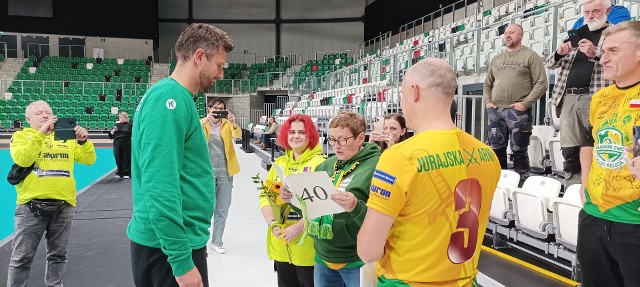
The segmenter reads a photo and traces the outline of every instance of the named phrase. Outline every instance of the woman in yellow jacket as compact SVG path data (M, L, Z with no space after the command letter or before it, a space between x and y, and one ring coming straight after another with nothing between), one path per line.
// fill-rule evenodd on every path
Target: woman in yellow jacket
M283 229L271 223L275 221L272 209L269 204L266 193L262 192L260 196L261 211L267 224L270 229L267 249L269 258L274 260L274 267L277 273L279 287L299 286L304 287L313 286L313 273L315 252L312 238L308 236L300 243L304 227L302 216L294 211L290 211ZM318 132L310 117L306 115L297 114L290 117L283 125L278 136L278 144L286 148L286 154L276 159L274 164L281 168L285 176L296 173L314 171L317 165L325 160L319 140ZM267 176L267 181L278 182L280 181L273 165Z
M227 119L215 117L216 112L226 110L226 104L219 98L214 98L208 101L208 114L201 122L207 142L214 176L215 186L215 204L213 222L214 220L211 242L208 247L220 255L226 252L223 247L222 239L231 202L233 183L233 176L240 171L239 165L234 148L233 138L240 138L243 133L235 121L235 117L232 113L228 113Z

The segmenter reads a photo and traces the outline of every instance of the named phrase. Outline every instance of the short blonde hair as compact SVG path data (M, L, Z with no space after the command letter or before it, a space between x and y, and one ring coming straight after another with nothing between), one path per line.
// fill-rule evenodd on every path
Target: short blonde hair
M350 130L353 136L357 136L361 133L366 133L366 122L364 117L356 113L352 112L341 112L331 120L329 128L346 128Z
M128 119L126 120L129 120L129 117L127 112L120 112L118 115L118 117L123 116L124 116Z

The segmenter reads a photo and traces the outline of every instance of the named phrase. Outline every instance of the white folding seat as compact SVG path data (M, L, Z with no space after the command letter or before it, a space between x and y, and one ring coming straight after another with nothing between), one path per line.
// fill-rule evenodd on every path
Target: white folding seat
M564 176L563 165L564 167L564 159L562 153L559 137L549 140L550 152L550 157L552 172L558 175Z
M510 203L508 197L507 190L499 186L497 186L495 191L491 205L489 218L493 221L500 224L504 225L508 225L511 220L510 217L512 212Z
M581 196L580 193L584 191L580 190L581 185L579 184L574 184L568 187L567 187L563 195L562 199L565 201L576 204L577 205L582 206Z
M553 201L557 200L561 189L562 184L557 180L553 178L549 177L539 176L531 176L526 179L521 189L517 189L514 192L521 190L526 190L532 192L537 195L543 198L546 206L550 208Z
M582 207L573 203L560 199L553 204L553 218L554 232L556 237L556 241L567 248L575 252L576 251L578 232L578 216Z
M531 20L533 28L534 27L538 27L545 26L547 22L547 19L545 14L540 14L542 15L537 15L533 16Z
M545 43L541 41L533 41L529 44L531 49L532 50L542 57L546 54L545 49Z
M548 234L553 234L552 216L547 212L547 206L543 197L529 190L518 190L513 193L513 210L515 214L515 225L524 232L538 238L547 238Z
M534 125L536 126L532 126L532 135L534 135L538 137L542 141L544 149L547 151L549 150L549 141L554 137L555 133L555 128L551 126L541 125Z
M520 174L514 171L508 170L503 170L505 169L501 170L501 174L500 178L498 182L498 186L504 189L507 193L507 197L511 200L513 191L515 191L518 187L520 180Z
M507 4L508 8L508 13L512 13L517 11L516 1L512 1Z
M534 135L530 135L530 142L528 148L528 155L530 164L530 168L532 172L540 173L544 172L545 168L544 163L545 151L542 139Z
M467 56L465 59L465 66L467 70L475 70L475 63L476 59L475 56L471 55L473 56Z
M571 30L575 22L578 20L579 16L575 16L568 19L564 20L564 25L561 27L564 27L564 31L561 32L565 32Z

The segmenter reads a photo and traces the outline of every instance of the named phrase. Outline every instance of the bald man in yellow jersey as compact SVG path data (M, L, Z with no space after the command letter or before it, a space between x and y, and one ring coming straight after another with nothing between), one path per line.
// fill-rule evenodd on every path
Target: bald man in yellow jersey
M358 254L364 262L377 262L378 286L476 286L477 269L481 243L487 224L491 202L500 174L500 164L492 149L472 136L458 129L451 120L449 112L457 85L454 72L445 61L437 59L425 59L408 69L403 81L401 106L409 128L416 132L415 136L386 150L382 155L373 176L366 218L358 235Z

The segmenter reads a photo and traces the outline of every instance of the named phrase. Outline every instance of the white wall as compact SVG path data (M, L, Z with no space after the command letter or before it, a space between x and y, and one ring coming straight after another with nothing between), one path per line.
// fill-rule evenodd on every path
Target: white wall
M281 25L281 54L289 54L292 50L294 55L302 55L305 60L308 52L344 50L363 42L364 28L363 22L357 23L287 24ZM275 56L275 24L212 24L228 33L234 41L235 50L228 58L228 62L253 62L254 53L259 63L265 57ZM193 16L195 20L202 19L235 20L271 20L275 18L275 0L193 0ZM360 17L364 15L365 0L281 0L281 19L320 19ZM159 23L159 37L158 62L168 62L171 52L179 35L187 25L183 23ZM181 0L159 0L159 19L187 19L187 1ZM243 54L244 50L248 50L249 54Z
M364 0L293 0L282 0L281 5L282 13L281 17L284 19L311 19L334 18L359 17L364 15L365 4ZM269 2L268 0L264 2Z
M271 0L222 0L218 1L204 0L193 0L193 17L196 19L275 19L275 1ZM180 0L185 3L188 1ZM164 2L168 0L160 0Z
M292 51L296 54L301 54L306 62L307 57L307 53L322 51L342 51L350 48L354 45L358 45L363 42L364 27L364 23L325 23L321 24L282 24L282 52L286 54Z

